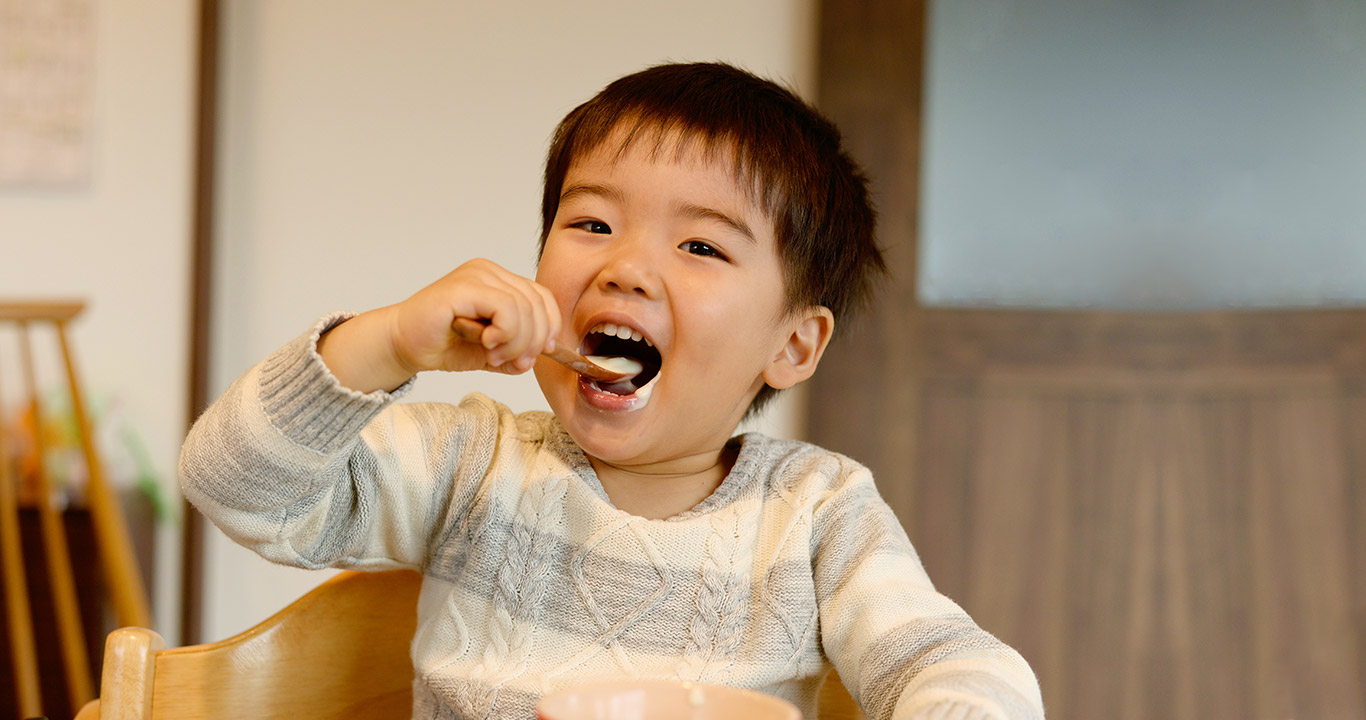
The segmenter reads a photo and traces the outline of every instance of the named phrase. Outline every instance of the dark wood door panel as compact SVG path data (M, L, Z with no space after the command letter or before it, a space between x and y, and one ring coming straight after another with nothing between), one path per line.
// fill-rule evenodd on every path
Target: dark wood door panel
M898 408L893 392L879 412L915 414L864 435L876 473L939 588L962 604L982 625L1022 651L1040 676L1050 717L1203 718L1366 718L1366 636L1361 524L1366 489L1366 378L1357 349L1366 338L1366 311L1243 313L1170 317L921 309L918 374L888 365L882 382L913 388L917 399ZM853 426L861 409L816 395L817 414ZM903 428L915 428L913 453L875 447ZM1282 328L1299 343L1274 342L1263 350L1248 338L1273 337L1266 327ZM1151 344L1114 338L1150 337ZM887 460L912 457L910 466Z

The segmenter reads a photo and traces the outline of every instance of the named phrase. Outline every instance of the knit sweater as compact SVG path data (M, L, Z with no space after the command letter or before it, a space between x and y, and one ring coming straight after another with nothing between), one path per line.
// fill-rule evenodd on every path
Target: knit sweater
M718 489L696 507L666 520L645 519L614 509L586 457L551 413L515 413L477 393L457 405L393 402L407 390L361 394L341 387L316 352L317 337L341 318L333 315L247 372L194 424L181 453L180 475L185 496L228 535L271 561L306 568L416 568L424 574L414 640L414 718L527 719L541 694L609 676L669 678L750 688L785 698L813 719L818 688L833 664L870 719L1042 718L1037 681L1021 656L981 629L954 603L935 591L901 526L861 464L813 445L749 434L738 437L735 465Z

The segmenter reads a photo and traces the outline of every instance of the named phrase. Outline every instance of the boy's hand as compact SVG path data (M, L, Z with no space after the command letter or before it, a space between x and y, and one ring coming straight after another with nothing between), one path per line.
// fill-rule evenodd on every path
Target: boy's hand
M334 327L319 341L319 351L328 367L344 386L363 392L379 389L393 390L418 372L428 370L464 371L481 369L516 374L530 370L539 354L552 348L562 324L557 303L547 288L487 260L476 258L400 303L365 313ZM451 327L457 318L475 319L487 324L477 343L463 341Z
M488 260L476 259L467 263L393 308L391 331L393 346L399 361L412 371L435 370L457 371L483 369L514 373L529 371L539 354L551 348L561 324L558 305L547 288L511 272ZM485 321L487 325L478 344L462 341L451 327L457 317Z

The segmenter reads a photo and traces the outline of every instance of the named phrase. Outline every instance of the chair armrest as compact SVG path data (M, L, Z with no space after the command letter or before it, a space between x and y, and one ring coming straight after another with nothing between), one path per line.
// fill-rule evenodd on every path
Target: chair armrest
M150 720L153 685L157 653L167 648L164 639L151 629L127 627L113 631L107 638L103 665L99 714L105 720Z

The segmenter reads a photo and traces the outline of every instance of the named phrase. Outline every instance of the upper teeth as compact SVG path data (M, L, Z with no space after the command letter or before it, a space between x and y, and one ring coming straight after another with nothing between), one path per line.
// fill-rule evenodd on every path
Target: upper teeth
M618 338L644 342L649 346L653 347L653 344L638 331L623 325L618 325L611 323L600 323L590 330L591 333L599 333L610 336L614 336Z

